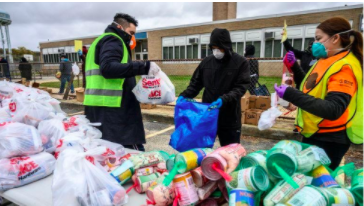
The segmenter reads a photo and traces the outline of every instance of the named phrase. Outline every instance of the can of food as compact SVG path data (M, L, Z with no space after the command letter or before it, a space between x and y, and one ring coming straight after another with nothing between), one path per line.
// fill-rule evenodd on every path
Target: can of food
M246 156L241 159L239 167L236 169L243 169L255 166L262 166L267 172L266 165L266 159L267 151L263 150L260 150L246 155Z
M243 205L246 206L253 206L255 205L254 198L254 193L250 191L241 189L235 189L231 191L229 195L229 206Z
M153 174L146 176L141 176L137 177L136 175L134 183L135 185L135 191L141 194L142 193L146 192L147 190L158 177L160 176L159 173L153 173Z
M208 198L218 187L217 182L213 181L211 181L209 182L202 187L197 189L197 193L200 200L201 201L202 201Z
M300 142L293 140L281 140L283 141L279 141L272 149L283 149L288 151L294 154L297 154L303 150L302 146Z
M209 180L206 178L202 171L201 167L199 167L195 169L191 171L190 171L193 178L193 180L196 186L197 187L199 188L206 184Z
M168 185L170 186L165 186L162 184L156 184L152 186L148 188L148 189L146 192L147 196L151 201L155 203L155 205L160 206L171 205L173 202L175 198L174 188L173 184Z
M291 206L313 206L311 205L318 206L323 206L332 205L330 204L329 204L325 195L316 188L312 186L305 186L300 190L290 199L288 201L286 204L286 205Z
M187 172L187 173L176 175L173 181L175 187L175 191L179 196L178 200L178 204L181 206L192 206L196 204L199 200L197 193L196 187L195 187L192 176L190 172Z
M110 175L119 182L120 185L122 185L131 179L133 175L134 171L133 165L131 161L127 160L120 166L111 172Z
M206 155L212 152L212 149L206 148L202 149L194 149L184 152L177 154L175 158L175 165L177 161L182 163L180 167L178 169L178 173L184 173L188 171L192 170L200 166L203 159Z
M140 168L136 170L135 171L136 176L147 176L154 173L154 167L150 166L148 167Z
M282 149L276 149L268 153L266 163L267 169L270 175L277 178L282 178L275 166L274 167L275 164L282 168L287 174L291 176L292 175L297 171L298 165L296 158L296 154L294 154L288 150Z
M334 179L329 172L325 167L321 165L317 168L313 170L311 175L313 178L311 185L318 187L322 187L326 188L333 187L340 187Z
M311 146L306 149L300 152L298 156L296 157L298 166L297 168L297 172L305 174L312 171L313 170L322 165L328 165L332 162L331 161L323 149L316 146Z
M254 166L256 167L251 167L244 169L231 173L232 178L232 182L227 182L227 185L232 188L236 188L243 189L254 192L261 191L265 191L268 189L269 185L269 179L267 174L265 170L260 166Z

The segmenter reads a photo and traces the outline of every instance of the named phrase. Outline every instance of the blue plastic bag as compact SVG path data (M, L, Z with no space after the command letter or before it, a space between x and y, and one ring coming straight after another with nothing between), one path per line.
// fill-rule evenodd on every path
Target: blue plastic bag
M169 145L178 151L181 152L196 148L212 148L214 144L216 137L218 119L219 113L219 109L209 109L210 104L194 102L180 102L175 107L175 114L174 118L175 122L175 131L172 133Z

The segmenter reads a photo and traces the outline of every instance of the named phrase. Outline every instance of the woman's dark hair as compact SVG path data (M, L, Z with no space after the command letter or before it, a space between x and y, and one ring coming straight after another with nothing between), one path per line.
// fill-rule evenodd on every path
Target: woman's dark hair
M352 31L340 34L339 33L340 37L342 46L344 48L350 45L352 37L354 37L354 39L351 46L351 50L353 53L357 58L361 64L362 67L363 65L363 37L361 33L357 31L351 30L352 29L350 24L345 18L339 17L335 17L328 19L323 22L316 27L321 30L330 36L332 36L338 33L343 32L350 30Z

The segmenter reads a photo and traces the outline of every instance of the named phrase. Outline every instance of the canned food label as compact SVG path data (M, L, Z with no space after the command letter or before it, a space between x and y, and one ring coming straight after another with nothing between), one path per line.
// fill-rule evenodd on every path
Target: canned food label
M289 195L293 195L296 191L290 184L284 182L283 185L280 186L281 188L277 190L275 194L272 195L272 202L276 203L276 204L280 203L280 202L285 196ZM294 183L295 181L299 186L299 188L302 188L307 183L304 181L306 177L304 175L300 174L293 176Z
M310 187L304 187L290 199L287 203L287 205L294 206L309 206L313 205L318 206L324 206L328 205L324 196L320 193L314 189Z
M186 162L187 167L186 170L188 171L198 167L201 163L203 159L206 155L206 153L201 149L192 149L194 150L187 151L181 154L184 158Z
M353 206L355 205L355 201L353 196L347 189L339 188L327 188L328 194L328 195L333 197L335 202L332 204L343 204L349 206Z
M252 206L256 205L254 203L254 195L252 192L243 190L233 190L230 192L229 199L229 206L234 206L241 205Z
M121 174L117 177L117 181L122 184L131 179L132 175L132 173L130 169L127 170Z
M312 147L312 152L314 153L315 157L316 160L321 162L324 165L328 165L332 162L331 161L324 150L322 148L316 147Z
M197 191L194 184L193 179L190 173L189 172L186 176L178 177L180 178L175 178L174 183L176 190L176 191L180 196L179 200L178 201L180 206L190 205L196 203L199 199L197 193Z
M139 176L146 176L151 174L154 173L154 168L152 167L148 167L144 168L141 168L136 171L136 175Z
M279 148L283 149L288 150L293 153L296 154L300 152L301 150L302 152L302 145L298 143L291 141L287 140L283 140L279 142L272 148L275 149Z
M319 187L325 187L323 188L332 187L337 187L339 186L337 183L324 166L319 166L319 167L314 170L313 170L312 174L313 178L312 185Z

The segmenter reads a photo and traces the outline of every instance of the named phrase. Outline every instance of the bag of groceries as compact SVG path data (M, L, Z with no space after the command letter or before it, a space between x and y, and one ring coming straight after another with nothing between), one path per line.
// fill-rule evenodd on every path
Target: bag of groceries
M105 152L106 148L104 147L99 147L86 151L73 147L69 147L62 152L57 160L56 167L54 172L52 188L53 198L53 206L74 205L103 205L118 206L126 204L128 199L125 189L121 186L105 171L96 166L99 162L91 162L87 157L99 155Z
M138 83L134 88L132 91L135 95L137 99L140 103L153 104L166 104L172 102L174 102L175 98L175 87L164 72L160 71L156 76L152 76L144 75L142 77Z
M51 154L44 152L36 154L27 156L15 157L8 159L9 158L0 159L0 191L2 191L16 187L22 186L33 182L43 178L49 175L53 172L55 165L56 160Z
M38 125L41 121L49 119L53 118L52 117L52 111L47 107L35 101L31 100L30 101L26 101L24 102L25 104L23 108L17 111L12 119L12 121L19 122L36 127L38 127Z
M20 123L2 123L0 126L0 159L5 158L35 154L41 152L43 149L42 141L40 136L36 128L32 126L27 125Z
M40 122L38 128L43 144L44 148L47 152L52 153L55 151L56 147L57 141L65 136L66 136L67 133L64 126L62 121L58 119L51 119L49 120L45 120Z

